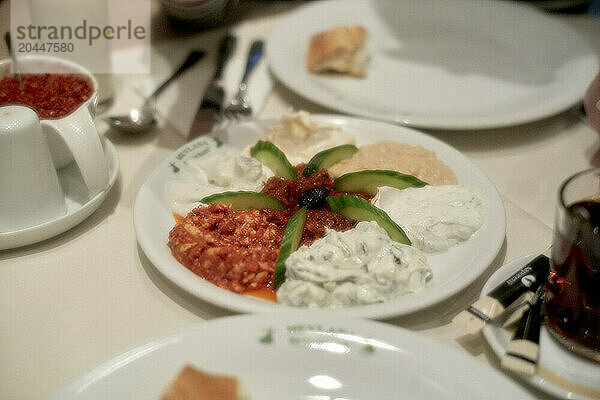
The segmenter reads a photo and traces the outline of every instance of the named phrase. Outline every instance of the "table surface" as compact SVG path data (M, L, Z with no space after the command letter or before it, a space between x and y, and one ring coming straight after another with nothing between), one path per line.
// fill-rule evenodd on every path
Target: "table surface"
M119 179L99 209L80 225L56 237L34 245L0 252L0 399L38 399L46 396L103 361L145 342L231 313L191 297L165 280L145 256L137 244L132 221L132 208L137 191L157 164L186 141L165 119L154 132L138 136L130 136L111 131L98 119L98 128L116 147L120 161ZM465 338L460 330L450 323L451 318L475 299L489 275L504 263L544 248L550 243L556 194L559 183L567 176L579 170L600 164L598 136L576 111L570 111L539 121L520 126L482 131L426 131L462 152L484 171L501 193L507 216L506 238L500 252L485 274L459 295L444 304L414 315L386 320L391 324L407 328L468 353L482 362L497 368L499 362L481 337ZM236 23L238 35L267 35L280 17L300 3L291 1L256 3L242 1ZM278 118L290 107L316 112L331 112L296 95L275 82L257 119ZM114 113L139 104L141 99L134 86L136 76L118 76L114 102L108 113ZM600 19L587 15L558 15L561 19L583 34L600 54ZM154 18L153 46L181 46L177 37L162 30L165 18ZM225 28L217 28L192 35L194 42L214 47L210 41ZM0 2L0 21L8 22L8 1ZM528 387L537 398L545 399L549 396ZM6 48L0 46L0 56L6 57Z

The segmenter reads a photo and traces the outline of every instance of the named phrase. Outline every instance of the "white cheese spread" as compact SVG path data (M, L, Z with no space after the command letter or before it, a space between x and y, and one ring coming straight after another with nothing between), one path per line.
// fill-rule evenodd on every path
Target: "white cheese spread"
M426 257L418 249L392 241L384 230L374 222L360 222L355 229L344 232L339 232L328 229L326 236L316 241L310 246L302 246L286 260L286 280L277 291L278 302L294 306L321 307L338 307L350 305L378 303L403 295L421 290L432 275Z
M199 200L210 195L227 191L260 191L266 181L274 174L266 167L254 158L245 155L241 155L239 150L229 147L224 147L196 159L187 160L186 164L193 170L196 176L184 178L170 182L168 190L174 212L184 216L192 209L200 204Z
M296 164L309 161L316 153L343 144L355 144L356 140L353 134L343 130L337 126L330 124L322 123L312 120L309 113L305 111L300 111L296 112L289 112L283 116L281 120L270 126L266 131L263 139L271 142L284 152L291 163Z
M401 190L388 187L381 187L376 205L388 213L391 218L403 228L414 246L426 252L437 252L446 250L455 245L470 238L483 224L484 216L484 205L481 199L473 190L463 185L444 185L442 186L427 186L420 188L409 188Z

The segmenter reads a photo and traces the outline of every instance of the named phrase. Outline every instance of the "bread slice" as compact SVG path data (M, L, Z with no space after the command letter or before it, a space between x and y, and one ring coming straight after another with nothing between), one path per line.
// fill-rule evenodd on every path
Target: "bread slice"
M203 372L187 364L167 389L160 400L241 400L239 384L236 378L223 375L214 375Z
M366 28L358 26L342 26L336 27L328 31L318 33L312 36L310 42L306 61L308 70L315 73L332 72L344 73L359 77L364 77L366 73L366 67L369 57L365 44L367 35Z

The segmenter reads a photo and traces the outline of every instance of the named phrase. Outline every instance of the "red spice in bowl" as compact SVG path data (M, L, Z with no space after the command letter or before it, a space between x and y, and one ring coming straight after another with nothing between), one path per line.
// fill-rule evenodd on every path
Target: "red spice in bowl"
M22 87L14 76L5 76L0 82L0 105L25 105L35 110L40 119L59 119L71 113L92 96L93 88L84 75L76 74L21 74L23 84Z

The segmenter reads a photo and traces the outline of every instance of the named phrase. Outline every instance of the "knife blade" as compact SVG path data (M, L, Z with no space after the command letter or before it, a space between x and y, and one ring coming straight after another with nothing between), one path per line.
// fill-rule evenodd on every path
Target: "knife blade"
M202 101L195 115L192 125L188 134L188 142L202 135L211 131L217 119L218 115L222 110L225 95L222 80L223 72L228 61L235 48L237 41L236 37L228 33L222 40L219 47L218 53L216 70L211 80L204 93Z

